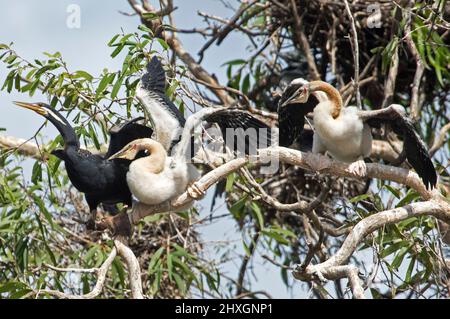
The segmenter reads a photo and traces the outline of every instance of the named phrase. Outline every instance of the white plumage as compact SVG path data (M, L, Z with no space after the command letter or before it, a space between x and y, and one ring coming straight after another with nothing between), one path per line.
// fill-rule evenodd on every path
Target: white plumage
M284 143L290 143L298 137L303 129L304 116L308 112L313 111L314 127L312 154L308 154L306 159L313 169L320 170L327 167L327 160L318 154L327 152L336 159L343 162L350 163L348 170L361 176L366 176L366 166L362 158L370 156L372 143L371 125L389 124L394 131L403 138L404 146L403 151L408 161L418 172L427 188L434 188L437 182L437 175L432 161L424 143L415 131L413 123L406 115L403 106L393 104L383 109L372 111L365 111L359 110L355 107L344 107L340 93L331 85L322 81L316 81L308 82L302 79L296 79L285 89L280 99L278 110L280 121L279 125L284 137ZM305 105L312 93L320 103L316 105ZM300 124L292 123L291 117L295 117ZM290 105L295 107L287 112L286 107ZM302 111L302 105L306 106Z
M314 110L313 116L315 131L313 141L313 153L323 153L327 151L337 160L349 163L357 161L363 157L367 157L371 154L372 138L370 127L361 120L357 115L358 109L354 107L343 108L338 117L334 119L331 115L333 107L334 107L330 101L326 101L318 104Z
M156 205L172 199L185 191L190 183L194 182L199 177L199 173L193 165L182 160L173 158L168 156L166 151L160 143L151 139L139 139L130 143L121 151L111 158L119 158L134 159L139 151L145 150L149 152L149 156L137 159L130 164L127 176L127 182L132 193L140 202L150 205ZM177 165L172 165L173 161L177 161Z

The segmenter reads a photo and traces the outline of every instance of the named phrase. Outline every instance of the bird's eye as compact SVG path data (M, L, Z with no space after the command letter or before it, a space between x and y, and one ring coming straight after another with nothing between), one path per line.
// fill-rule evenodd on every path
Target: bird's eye
M305 95L307 94L307 88L305 85L303 88L303 93L302 91L303 95Z

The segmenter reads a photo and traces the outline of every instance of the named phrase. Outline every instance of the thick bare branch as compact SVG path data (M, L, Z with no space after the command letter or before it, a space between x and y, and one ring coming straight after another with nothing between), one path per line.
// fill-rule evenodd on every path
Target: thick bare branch
M8 151L11 150L16 150L19 154L41 160L46 159L42 157L41 153L37 144L31 141L16 137L12 136L0 135L0 149Z
M428 200L432 198L442 198L437 190L430 191L426 189L420 178L415 172L402 168L379 164L367 163L367 173L365 177L370 178L376 178L393 181L411 187L421 195L423 199ZM278 161L298 166L306 170L311 170L305 158L306 154L300 151L295 150L282 147L273 147L265 149L260 149L256 158L252 158L251 162L255 165L259 165L273 161ZM133 207L133 211L129 216L130 224L137 224L140 220L149 215L166 212L183 210L192 205L193 199L185 192L177 198L169 202L153 206L148 206L141 203L136 203ZM210 187L221 179L243 167L251 161L248 158L237 158L226 163L211 171L198 180L196 184L199 189L205 191ZM321 173L344 177L361 178L348 170L348 164L329 159L327 166ZM304 208L304 203L297 204L289 204L289 209L299 209ZM273 205L279 205L275 201Z
M130 283L131 295L133 299L143 299L142 284L140 266L138 261L136 257L130 248L126 244L126 239L119 236L114 241L115 246L119 255L124 259L127 265L129 278Z

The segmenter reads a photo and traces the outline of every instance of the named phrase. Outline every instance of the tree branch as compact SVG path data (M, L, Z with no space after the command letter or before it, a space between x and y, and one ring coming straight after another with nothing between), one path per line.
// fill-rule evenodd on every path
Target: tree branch
M181 59L195 77L211 86L208 87L224 105L232 105L236 102L227 92L222 89L216 89L213 87L220 87L220 85L213 76L212 76L199 64L195 60L184 48L179 40L174 33L170 34L167 32L161 30L162 20L148 20L144 18L145 14L152 13L156 14L157 10L148 4L145 8L133 0L128 0L130 5L141 18L142 23L143 23L153 31L153 33L163 39L170 47L177 57Z
M377 213L363 219L355 225L338 251L331 257L322 263L314 265L310 265L304 269L299 265L293 273L294 277L300 280L309 281L316 278L333 280L345 277L349 278L353 293L356 298L363 297L362 287L358 277L356 267L349 265L344 265L356 250L361 242L371 233L384 226L402 221L408 218L426 215L431 215L442 220L450 221L450 207L448 203L442 201L430 200L429 201L414 203L401 207Z
M348 14L351 25L351 30L353 38L353 45L352 45L354 61L355 64L354 69L354 82L353 80L354 89L356 93L356 99L357 105L359 109L362 109L362 105L359 86L359 48L357 32L354 18L351 11L347 0L344 0L344 2L347 14Z
M64 299L92 299L97 297L102 291L105 284L106 278L107 273L112 264L117 254L117 249L113 248L109 256L104 262L100 268L89 269L89 272L94 271L97 275L97 281L92 291L86 294L82 295L75 295L53 290L35 291L36 298L39 294L43 293ZM51 268L57 271L71 271L84 272L79 269L66 269L53 267Z

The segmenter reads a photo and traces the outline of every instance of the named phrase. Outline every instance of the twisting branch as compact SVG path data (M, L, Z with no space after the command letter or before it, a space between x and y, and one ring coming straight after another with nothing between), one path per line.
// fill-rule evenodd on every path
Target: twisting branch
M407 169L380 164L368 163L366 177L371 178L376 178L393 181L410 187L417 191L423 199L428 200L432 198L436 198L442 200L438 190L428 191L417 174ZM117 230L117 220L124 219L129 223L128 228L137 223L147 216L164 212L184 210L192 205L193 199L185 192L175 199L169 202L165 202L159 205L150 206L140 203L135 204L131 213L126 218L122 213L116 216L107 222L108 227L112 228L113 232ZM282 147L271 147L266 149L260 149L257 156L251 159L254 165L259 165L277 160L281 162L296 165L306 170L311 170L305 158L306 154L300 151ZM222 165L206 174L195 183L200 190L205 191L210 187L221 179L243 167L250 162L249 158L236 158ZM336 176L345 177L362 178L348 170L348 164L329 159L325 169L321 172ZM304 208L303 203L296 203L287 205L299 205L288 207L292 210ZM279 205L275 202L270 204ZM123 226L123 220L120 224Z
M352 45L354 61L355 64L354 69L354 79L353 83L354 85L354 89L356 93L356 99L357 105L359 109L362 109L362 105L359 86L359 48L357 32L354 18L351 11L347 0L344 0L346 11L349 17L351 24L351 29L353 40L353 45Z
M310 265L304 269L299 265L293 273L294 277L300 280L310 281L318 277L322 280L326 279L333 280L345 277L349 278L353 293L356 298L360 298L364 296L356 267L349 265L344 265L355 251L367 235L384 226L402 221L408 218L426 215L431 215L443 220L450 221L450 207L447 203L430 200L431 201L420 202L407 205L403 207L380 212L363 219L355 225L338 251L331 257L322 263L314 265Z
M410 1L407 9L405 15L406 15L406 19L405 34L404 38L408 47L414 58L416 62L416 70L412 86L411 95L411 102L410 104L411 110L412 119L417 120L419 117L421 106L419 99L419 92L421 80L424 72L425 68L419 53L414 42L412 38L411 23L411 15L412 7L415 3L414 1Z
M125 244L127 240L119 235L114 241L115 247L119 255L124 259L128 269L129 280L130 282L131 295L133 299L143 299L142 284L140 266L138 261L136 257L130 248Z
M442 127L440 131L438 136L435 137L433 144L429 151L431 157L432 156L445 144L445 143L447 139L446 138L447 135L449 130L450 130L450 123L448 123Z
M54 290L34 291L36 297L40 294L46 294L60 298L65 299L92 299L97 297L102 291L104 287L107 273L113 262L117 254L117 249L113 248L110 254L104 262L100 268L94 268L86 270L66 268L66 269L62 268L52 267L51 268L57 271L83 272L95 272L97 276L97 281L92 291L86 294L82 295L77 295L69 294L62 292Z
M115 245L110 254L100 268L91 268L87 269L73 268L63 268L47 265L46 266L54 271L63 272L94 273L97 275L97 281L92 291L83 295L74 295L54 290L34 291L36 297L40 294L44 293L53 296L64 299L93 299L100 295L104 287L107 273L113 262L117 254L123 258L127 266L129 275L131 295L132 299L143 299L141 275L139 263L136 257L129 247L126 244L126 239L120 236L113 240Z

